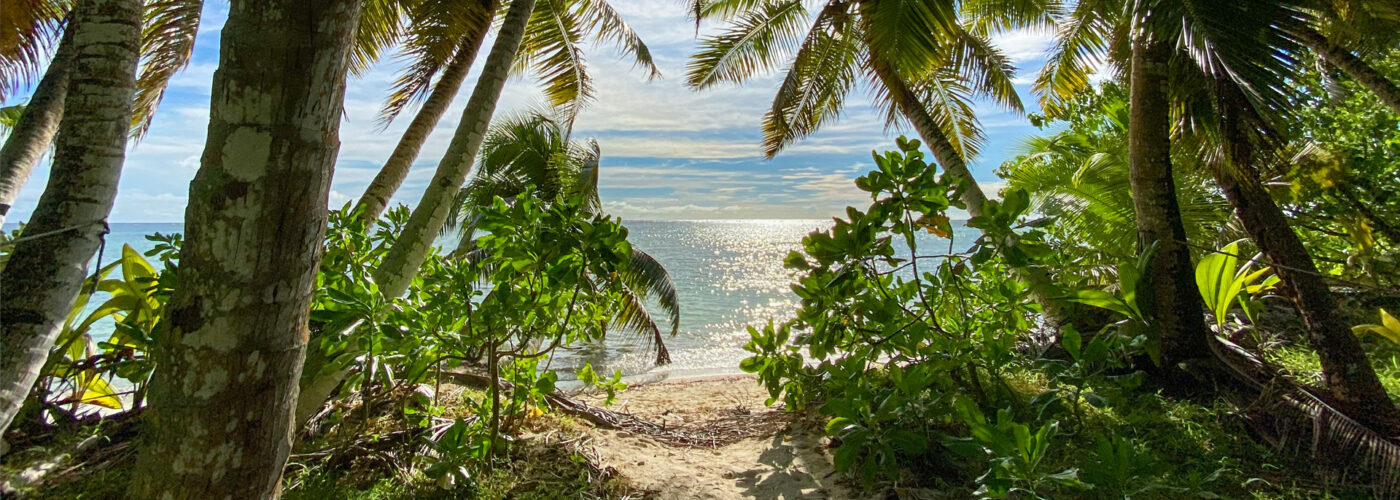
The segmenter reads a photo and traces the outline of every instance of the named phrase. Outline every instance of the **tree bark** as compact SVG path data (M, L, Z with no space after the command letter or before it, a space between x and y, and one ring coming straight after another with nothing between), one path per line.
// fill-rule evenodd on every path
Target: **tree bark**
M4 223L9 210L58 131L68 90L75 49L72 42L72 34L75 28L71 22L64 30L62 39L43 77L35 88L23 113L0 150L0 226Z
M234 0L222 34L219 66L214 78L208 134L200 168L190 185L190 198L185 217L186 239L179 259L179 285L167 306L169 325L163 336L150 392L150 407L131 491L133 498L274 498L280 495L280 476L292 445L292 420L308 335L309 308L323 246L330 181L338 150L349 50L363 3L356 0Z
M900 113L908 119L945 172L962 185L961 196L970 217L984 216L987 198L968 169L964 160L932 117L922 102L890 63L873 53L870 58L872 68L890 93ZM1016 271L1021 278L1027 282L1033 300L1040 305L1048 322L1053 326L1065 325L1072 320L1069 305L1058 299L1061 293L1043 269L1033 266L1017 266Z
M512 0L509 9L448 149L428 187L397 241L384 258L374 277L384 297L398 297L405 292L424 260L435 238L444 225L452 202L471 169L511 67L514 63L536 0Z
M403 183L422 147L460 89L484 40L494 13L489 9L483 27L471 33L466 37L434 86L432 91L412 120L389 158L356 204L361 210L361 220L374 221L383 213L390 199Z
M113 205L124 157L139 50L142 5L140 0L86 0L78 4L74 17L72 73L63 111L52 174L24 233L34 238L18 242L0 278L0 385L0 433L7 429L38 377L42 367L86 277L87 269L107 230L106 219Z
M1167 93L1168 63L1172 48L1164 41L1142 34L1133 39L1131 57L1129 127L1130 182L1140 245L1145 252L1153 244L1157 246L1149 261L1138 292L1139 306L1151 319L1160 335L1162 359L1169 366L1186 359L1203 357L1209 354L1202 302L1194 282L1194 275L1172 174L1169 97Z
M1350 51L1333 43L1320 33L1311 29L1298 33L1300 40L1329 64L1339 69L1344 73L1379 97L1382 102L1396 113L1400 113L1400 86L1390 80L1365 61Z
M1384 434L1393 435L1400 430L1400 413L1385 391L1359 342L1339 313L1336 300L1306 248L1291 227L1289 221L1261 183L1253 166L1253 150L1243 118L1248 105L1243 94L1229 82L1219 82L1220 111L1230 168L1215 168L1212 172L1246 231L1273 265L1273 272L1278 275L1287 295L1293 299L1308 330L1311 344L1319 355L1325 384L1336 398L1335 403L1351 417Z

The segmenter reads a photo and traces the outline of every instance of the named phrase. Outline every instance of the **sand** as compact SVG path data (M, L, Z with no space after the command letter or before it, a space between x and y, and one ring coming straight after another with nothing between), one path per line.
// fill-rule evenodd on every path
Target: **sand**
M763 406L768 393L750 376L724 376L698 379L634 382L630 388L620 394L612 407L655 422L692 431L721 430L752 421L759 429L750 433L762 435L711 449L667 445L645 436L594 428L587 429L602 465L614 467L637 487L647 490L651 499L737 499L742 498L787 499L854 498L844 476L834 471L822 430L778 409ZM585 395L584 399L598 404L600 397Z

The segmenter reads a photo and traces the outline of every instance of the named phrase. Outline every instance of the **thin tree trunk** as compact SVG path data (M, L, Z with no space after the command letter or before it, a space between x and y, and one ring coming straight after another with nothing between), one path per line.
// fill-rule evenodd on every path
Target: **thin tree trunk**
M962 184L962 199L970 216L977 217L985 214L986 197L968 169L964 160L932 117L922 102L892 66L877 55L872 53L871 66L886 87L900 112L910 121L945 172ZM1054 326L1067 324L1072 319L1067 304L1057 299L1062 294L1043 270L1034 266L1018 266L1015 271L1028 283L1032 298L1042 307L1046 320Z
M536 0L512 0L508 11L471 97L448 149L427 189L398 239L373 274L384 297L398 297L406 291L445 222L452 202L471 169L511 67L514 63Z
M1271 262L1287 293L1295 302L1308 330L1311 344L1319 354L1325 385L1338 398L1336 402L1349 416L1383 433L1393 435L1400 430L1400 414L1379 380L1358 340L1340 315L1336 301L1306 248L1291 227L1288 220L1258 179L1258 175L1252 165L1253 146L1248 139L1242 114L1247 112L1245 97L1231 84L1221 82L1221 111L1225 141L1231 169L1215 168L1212 172L1246 231Z
M349 49L363 2L356 0L235 0L222 33L220 61L213 83L210 122L200 169L191 183L185 219L186 239L179 258L179 285L167 306L169 321L150 391L150 406L131 492L133 498L274 498L280 494L280 476L292 445L292 420L308 335L308 317L327 219L327 203L331 176L338 149Z
M79 3L74 14L73 68L50 179L25 232L35 236L52 234L18 243L0 278L0 381L0 433L7 429L38 377L42 367L86 277L88 265L102 243L108 215L113 205L124 157L138 59L142 6L140 0L87 0Z
M1202 302L1194 282L1194 275L1172 174L1169 98L1167 92L1167 76L1171 47L1161 40L1149 39L1149 35L1140 35L1132 41L1129 132L1130 181L1140 244L1144 252L1153 244L1157 246L1150 259L1137 295L1144 313L1151 317L1160 336L1162 358L1168 366L1184 359L1203 357L1209 354Z
M1400 86L1390 80L1365 61L1350 51L1333 43L1320 33L1314 30L1309 29L1297 34L1300 40L1329 64L1339 69L1344 73L1379 97L1381 101L1395 112L1400 114Z
M494 14L494 7L488 5L485 19L481 28L468 34L459 47L437 82L406 130L389 158L356 204L362 211L360 216L362 220L373 221L381 215L391 198L403 183L423 145L459 91L484 40Z
M23 113L0 150L0 226L4 223L9 210L58 131L68 89L75 50L72 41L73 25L70 20L59 45L43 77L35 88Z

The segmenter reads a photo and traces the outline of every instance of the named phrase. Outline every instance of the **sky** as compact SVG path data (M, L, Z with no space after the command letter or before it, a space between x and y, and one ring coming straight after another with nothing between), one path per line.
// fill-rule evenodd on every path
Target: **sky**
M911 129L888 131L863 88L849 98L842 119L790 147L772 161L762 158L760 122L783 75L779 72L754 78L741 86L721 85L699 93L684 86L686 59L697 47L695 24L686 17L680 0L609 0L651 49L663 77L650 81L609 46L595 46L586 54L597 91L596 99L581 113L574 127L574 139L595 138L601 146L600 191L606 212L631 220L702 219L820 219L842 213L847 205L864 206L870 201L852 182L872 167L871 151L891 149L899 133L915 136ZM206 5L191 64L173 80L147 137L129 148L111 222L182 222L189 182L198 168L208 122L211 82L218 58L218 37L228 11L227 1L209 0ZM385 130L375 120L402 62L391 55L365 74L348 81L340 151L330 193L330 206L337 208L358 198L390 153L415 109L410 109ZM980 102L976 110L988 137L980 155L969 162L975 176L991 196L1001 185L993 172L1030 135L1038 132L1023 116ZM422 194L459 121L479 68L473 70L453 105L435 129L394 202L413 205ZM1028 109L1035 108L1028 86L1052 41L1049 33L1019 31L1001 34L993 40L1018 67L1016 85ZM496 114L520 112L544 102L535 76L525 75L508 81ZM27 220L47 181L47 158L14 203L9 221ZM491 42L489 38L476 62L480 65ZM714 32L719 26L705 26L700 33ZM4 105L24 101L24 95Z

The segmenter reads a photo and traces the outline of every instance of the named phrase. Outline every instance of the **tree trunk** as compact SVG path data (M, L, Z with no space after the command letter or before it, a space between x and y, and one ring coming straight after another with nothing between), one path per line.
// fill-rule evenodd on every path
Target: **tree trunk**
M1334 44L1323 35L1315 30L1308 29L1298 34L1300 40L1329 64L1339 69L1344 73L1379 97L1381 101L1395 112L1400 114L1400 86L1390 80L1365 61L1350 51Z
M911 123L946 173L962 184L962 199L970 216L975 217L984 215L985 195L968 169L964 160L932 117L922 102L892 66L877 55L872 53L871 60L872 68L888 90L898 109ZM1043 269L1033 266L1018 266L1015 271L1028 283L1032 298L1041 306L1047 321L1053 326L1067 324L1072 320L1069 305L1057 299L1064 294L1057 288Z
M419 154L421 148L459 91L484 40L495 11L489 6L482 28L469 33L443 71L439 79L406 130L389 158L363 194L357 204L362 210L360 217L367 222L378 218L386 208L389 201L402 184Z
M0 226L4 223L9 210L58 131L68 89L75 50L72 41L72 34L75 28L70 19L70 24L65 28L63 37L43 77L35 88L23 113L0 150Z
M1209 354L1202 302L1194 282L1194 274L1172 175L1169 98L1167 92L1167 76L1171 47L1164 41L1140 35L1132 41L1129 131L1130 181L1140 244L1144 252L1156 244L1138 291L1139 306L1152 320L1160 335L1162 359L1169 365L1187 359L1203 357Z
M51 176L24 233L34 238L18 242L0 278L0 395L0 433L7 429L32 387L87 275L87 268L107 232L106 220L115 198L125 152L139 50L142 5L140 0L86 0L78 4L74 17L72 71Z
M1246 113L1247 102L1238 89L1226 82L1220 82L1222 127L1231 168L1212 169L1215 178L1251 238L1273 264L1273 270L1279 277L1287 294L1293 299L1308 330L1311 344L1319 355L1325 384L1337 399L1336 404L1351 417L1385 434L1392 435L1400 431L1400 413L1381 384L1358 340L1339 313L1336 300L1305 247L1291 228L1289 221L1260 182L1252 165L1253 147L1248 138L1242 114Z
M536 0L512 0L511 4L451 143L434 176L400 236L373 275L384 297L398 297L406 291L446 220L451 204L470 171L510 70L515 60Z
M167 306L169 318L150 391L150 405L131 493L132 498L274 498L280 494L280 476L292 444L292 420L308 335L308 315L326 227L329 186L338 149L349 50L362 4L359 0L235 0L222 33L219 67L214 77L208 134L200 168L192 182L185 219L186 239L179 258L179 285Z

